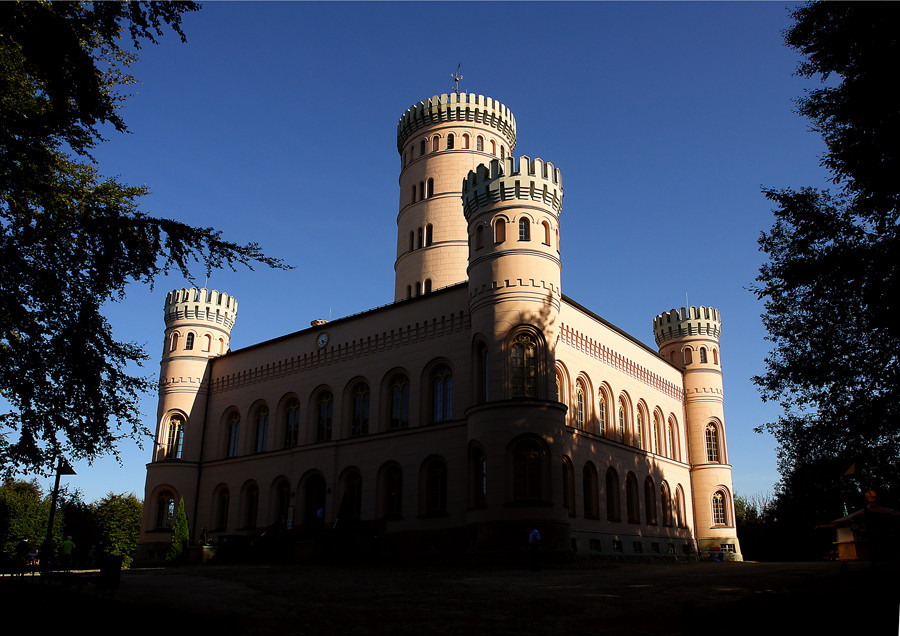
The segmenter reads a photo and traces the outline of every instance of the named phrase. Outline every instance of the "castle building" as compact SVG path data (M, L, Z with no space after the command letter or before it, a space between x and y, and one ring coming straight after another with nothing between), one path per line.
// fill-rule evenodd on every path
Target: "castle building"
M355 528L389 549L502 550L526 546L530 529L539 529L543 545L552 550L621 557L698 558L712 548L739 560L724 417L719 311L706 306L672 309L653 318L657 352L561 293L559 240L563 190L560 170L549 162L523 156L515 160L516 122L510 109L489 97L453 92L433 97L408 108L397 125L400 184L394 303L333 321L314 321L310 328L234 351L228 349L239 306L233 297L211 289L178 289L167 294L155 445L147 473L141 545L144 558L161 555L168 546L176 503L183 498L194 542L203 535L221 544L254 538L263 533L301 538L320 528Z

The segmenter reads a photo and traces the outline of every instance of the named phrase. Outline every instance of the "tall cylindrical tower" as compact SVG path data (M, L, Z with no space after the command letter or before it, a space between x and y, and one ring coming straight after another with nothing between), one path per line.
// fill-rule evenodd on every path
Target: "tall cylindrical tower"
M711 547L717 547L725 551L728 558L741 559L740 546L736 536L731 465L728 461L724 419L724 399L719 339L721 331L720 311L711 307L691 306L658 315L653 322L654 334L661 355L684 372L685 415L694 506L694 525L701 554Z
M237 301L226 293L202 288L183 288L168 293L165 302L165 335L160 374L157 432L154 462L166 459L198 460L200 455L201 429L205 419L205 409L208 380L207 375L209 360L229 351L230 333L236 319ZM170 425L174 416L183 418L183 445L179 449ZM192 420L197 422L196 426L191 425Z
M397 252L395 264L395 300L400 300L466 280L467 237L465 220L460 203L460 186L469 171L495 157L504 158L512 154L516 141L516 121L509 109L490 97L464 93L452 93L432 97L409 108L398 121L397 138L401 162Z

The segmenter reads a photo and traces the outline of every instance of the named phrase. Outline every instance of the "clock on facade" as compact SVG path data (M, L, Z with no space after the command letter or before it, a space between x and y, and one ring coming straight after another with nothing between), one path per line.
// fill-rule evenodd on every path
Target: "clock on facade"
M328 344L329 338L328 334L325 332L323 332L318 335L316 342L318 348L324 348Z

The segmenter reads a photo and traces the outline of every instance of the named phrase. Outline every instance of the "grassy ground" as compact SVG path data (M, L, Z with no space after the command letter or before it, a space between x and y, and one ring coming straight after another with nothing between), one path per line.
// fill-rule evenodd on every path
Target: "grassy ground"
M3 604L30 617L33 624L70 631L83 622L93 634L136 634L185 633L260 636L316 633L349 634L679 634L898 634L900 586L896 564L875 569L868 563L694 563L626 564L599 562L531 571L526 567L422 566L228 565L123 572L120 588L111 599L96 596L92 588L39 583L39 579L1 579Z

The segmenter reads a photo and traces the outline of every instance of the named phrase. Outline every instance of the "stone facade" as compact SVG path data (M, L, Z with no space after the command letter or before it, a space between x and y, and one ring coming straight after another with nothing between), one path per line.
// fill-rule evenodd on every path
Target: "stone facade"
M329 322L315 320L310 328L233 352L227 348L238 305L229 295L204 289L178 289L167 295L156 444L148 467L141 544L145 559L161 553L169 539L173 506L183 497L195 542L205 535L220 544L250 541L264 533L298 543L331 527L378 540L383 549L435 549L500 551L525 547L529 530L539 528L545 548L562 552L625 557L698 558L714 547L739 560L725 432L718 310L693 306L660 314L653 321L658 353L562 294L560 279L559 223L563 196L561 170L541 159L515 158L516 121L507 107L485 96L457 93L432 97L409 108L397 126L401 161L395 291L393 304Z

